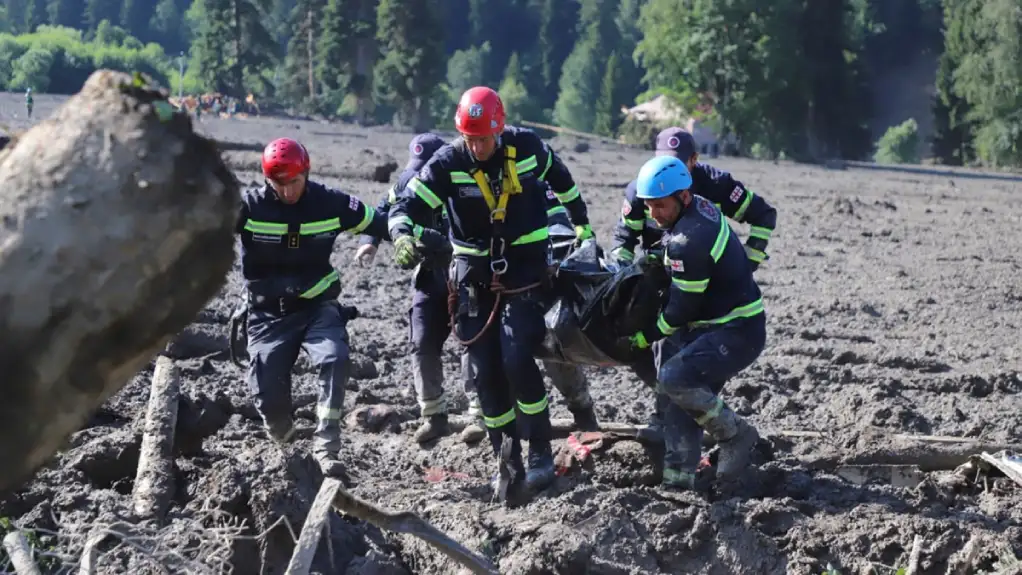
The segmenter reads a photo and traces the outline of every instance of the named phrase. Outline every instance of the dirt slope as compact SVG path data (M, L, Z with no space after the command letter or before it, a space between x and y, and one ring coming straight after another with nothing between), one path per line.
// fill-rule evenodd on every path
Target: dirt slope
M408 336L409 277L390 262L391 250L385 245L371 270L349 265L356 241L339 239L335 255L345 288L343 299L363 314L349 326L357 369L345 400L348 413L381 403L395 408L378 432L349 426L342 451L356 494L391 509L413 509L470 547L494 559L507 574L821 573L829 563L844 573L890 573L881 566L904 565L915 534L924 538L920 573L945 573L953 556L975 533L986 534L974 569L993 570L998 557L1022 553L1022 490L1002 479L977 486L940 471L926 472L917 486L896 487L882 481L861 485L844 480L831 470L836 457L874 453L891 445L894 433L943 434L1022 444L1022 379L1019 374L1022 297L1017 243L1022 184L771 164L721 158L713 163L732 172L779 208L779 227L771 244L772 261L758 273L769 315L769 345L760 360L725 389L730 403L765 430L820 430L834 434L830 439L780 439L762 447L763 465L749 474L741 492L726 497L668 493L656 487L659 471L641 444L620 440L595 455L594 469L566 476L526 507L508 510L491 503L486 481L494 467L486 446L465 447L454 436L422 450L411 439L417 407L401 393L411 382ZM226 321L240 285L235 273L224 293L199 317L175 351L187 376L178 433L177 484L171 530L160 537L166 547L217 546L212 525L229 517L247 520L249 538L235 541L226 559L237 573L282 573L293 545L280 516L297 532L322 478L305 450L307 439L285 452L266 439L247 394L242 373L225 354ZM94 522L130 518L130 498L151 372L143 372L113 398L32 483L0 500L0 517L61 536L40 536L51 566L68 565ZM390 158L403 164L409 134L287 120L255 119L246 121L205 120L201 128L221 139L261 142L283 135L298 137L310 147L315 173L374 204L389 185L366 180L369 168ZM325 573L457 573L458 567L423 543L335 516L317 567ZM621 191L647 154L598 144L585 153L573 152L571 142L553 142L581 185L599 238L608 244L621 204ZM652 406L648 391L621 369L588 370L601 419L644 424ZM100 573L158 572L137 552L107 544ZM298 416L312 424L313 373L302 358L294 382ZM457 412L466 406L458 385L457 344L446 343L446 375ZM258 181L256 153L230 153L242 181ZM554 416L568 417L554 391ZM13 94L3 109L20 105Z

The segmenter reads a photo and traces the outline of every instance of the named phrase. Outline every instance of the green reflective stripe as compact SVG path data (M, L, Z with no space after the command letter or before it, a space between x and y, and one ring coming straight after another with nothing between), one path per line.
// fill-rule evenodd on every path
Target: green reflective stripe
M735 213L733 217L734 220L741 222L747 209L751 203L752 199L755 195L750 191L746 190L745 198Z
M246 222L244 229L254 233L274 235L286 235L288 232L288 224L282 223L258 221L249 219Z
M387 199L388 203L392 205L397 203L397 194L396 185L390 188Z
M547 161L545 166L541 174L540 173L539 179L544 179L548 171L552 165L553 151L547 148Z
M611 252L617 259L630 262L634 259L634 254L632 251L622 247L619 247Z
M334 270L318 282L310 289L300 294L299 298L311 299L325 292L334 282L339 281L339 273L335 270Z
M562 206L557 206L547 210L547 216L550 217L557 214L562 213L567 213L567 209Z
M573 185L570 189L564 192L555 192L556 196L561 203L567 203L572 201L581 196L577 186L578 185Z
M545 395L540 401L533 403L523 403L521 400L517 401L518 407L522 412L523 414L530 415L536 415L540 413L548 407L548 396Z
M549 228L545 226L544 227L518 237L518 238L511 243L512 246L517 246L549 240ZM455 254L478 256L485 256L490 254L489 249L481 249L468 246L463 246L452 243L453 249Z
M493 429L502 427L515 421L515 410L512 408L511 410L497 417L489 417L484 415L483 419L486 427Z
M719 211L721 208L721 204L716 202L713 202L713 204Z
M489 249L480 249L472 247L455 244L452 243L453 251L454 254L477 256L484 256L489 255Z
M375 216L375 209L367 204L363 204L364 208L364 212L363 219L355 226L348 231L349 233L356 234L360 233L366 229L372 222Z
M766 253L760 250L755 249L745 245L745 251L748 259L756 263L761 263L767 259Z
M406 216L397 216L389 218L388 223L388 229L391 230L393 236L393 231L396 226L403 225L413 226L414 224L410 217Z
M538 165L538 161L534 155L524 159L520 161L516 162L516 169L519 174L535 169Z
M330 219L304 223L301 224L299 233L302 235L313 235L332 231L340 229L341 226L339 218L332 218Z
M750 237L756 238L764 240L769 240L774 229L764 227L756 226L750 226L749 233Z
M417 178L413 178L408 185L411 189L415 191L416 195L426 203L433 209L439 208L442 203L432 190Z
M715 319L690 322L688 327L692 328L703 327L713 325L720 325L731 321L737 319L752 317L764 312L764 306L761 298L750 303L735 308L725 315Z
M342 409L336 409L330 408L326 406L317 406L317 418L320 420L337 420L341 418L342 413Z
M476 183L470 174L460 171L451 171L450 175L452 183L457 184L466 184L475 185Z
M701 280L685 280L674 278L672 278L672 283L684 292L695 293L702 293L706 291L709 283L709 279Z
M696 423L701 426L704 426L711 421L719 416L723 409L724 405L722 398L719 396L715 397L714 405L700 417L696 418Z
M549 228L545 226L543 227L518 237L517 239L513 241L511 245L521 245L543 241L547 240L549 237Z
M720 228L716 239L711 249L710 254L714 262L717 262L724 253L730 233L730 227L727 223L725 217L720 217Z
M668 336L672 335L680 329L670 325L666 320L662 312L658 317L656 325L659 330L663 335Z
M424 232L425 228L420 225L416 224L412 226L413 235L417 240L421 237Z
M628 228L634 230L640 231L643 229L645 222L644 220L632 220L622 217L622 223Z

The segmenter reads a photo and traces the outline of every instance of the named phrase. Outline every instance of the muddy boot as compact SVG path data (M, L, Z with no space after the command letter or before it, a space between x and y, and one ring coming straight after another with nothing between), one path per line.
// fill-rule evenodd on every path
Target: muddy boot
M528 458L529 466L526 476L526 486L534 493L542 490L549 486L555 478L555 468L550 441L530 441Z
M526 472L522 461L520 443L510 437L505 436L497 455L498 463L498 471L491 477L491 485L494 491L494 497L498 502L516 505L522 502L526 494L524 489Z
M416 442L421 444L446 435L450 435L450 429L447 414L437 414L426 417L423 422L413 435Z
M703 425L704 429L716 440L720 450L716 470L717 478L722 480L733 479L750 465L752 451L760 438L757 430L725 405L721 409L719 414L706 421Z
M284 445L290 444L296 436L297 431L290 420L286 422L266 423L266 429L270 438L279 444Z
M694 489L695 483L695 473L683 471L678 469L664 468L661 484L665 489L677 490L681 491Z
M460 437L463 442L467 444L473 444L477 443L487 436L487 432L481 419L475 419L460 432Z
M323 451L314 453L314 457L324 475L328 477L341 478L345 476L343 465L338 460L336 454Z
M591 405L585 408L569 409L573 416L575 427L581 431L599 431L599 424L592 406Z

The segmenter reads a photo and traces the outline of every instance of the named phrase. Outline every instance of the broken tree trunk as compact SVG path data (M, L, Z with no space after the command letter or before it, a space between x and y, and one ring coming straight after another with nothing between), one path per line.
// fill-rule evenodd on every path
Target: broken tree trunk
M158 356L152 378L143 437L133 495L134 511L138 517L151 518L162 524L173 493L173 451L180 391L180 379L177 367L170 358Z
M104 400L118 390L186 325L221 288L234 259L233 232L239 200L238 184L223 162L214 143L194 133L188 116L174 112L163 94L130 75L104 70L94 73L75 96L0 152L0 278L0 372L4 373L0 419L0 489L12 487L42 465Z

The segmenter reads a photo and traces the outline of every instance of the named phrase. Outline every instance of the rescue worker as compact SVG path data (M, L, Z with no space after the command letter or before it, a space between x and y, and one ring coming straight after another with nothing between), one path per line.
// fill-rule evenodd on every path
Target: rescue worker
M658 391L670 399L663 419L665 446L663 485L687 490L694 487L703 431L709 432L721 448L716 470L719 479L732 479L748 465L751 451L760 437L755 429L726 405L719 395L725 383L756 360L765 347L766 323L760 289L753 278L753 262L721 212L712 202L692 192L693 179L683 161L669 155L652 158L641 168L636 181L636 197L643 201L656 225L663 230L663 263L671 279L666 303L655 323L628 338L634 347L644 349L656 344Z
M749 235L745 245L745 251L754 271L767 258L766 248L776 224L776 210L761 197L749 190L729 173L698 161L697 146L692 134L678 127L670 127L660 132L656 138L655 155L679 158L685 164L693 180L691 192L710 200L728 217L738 222L750 224ZM627 185L620 219L616 227L611 252L612 259L622 264L632 263L637 248L641 247L647 254L657 245L663 234L648 215L648 210L637 194L637 183L635 179Z
M593 401L589 392L589 384L582 367L562 362L541 361L543 368L551 383L561 393L568 411L572 414L577 430L594 431L598 429L598 423L593 406ZM486 434L482 412L477 395L475 381L467 375L471 372L463 367L465 379L464 386L465 391L470 400L469 407L469 415L479 418L463 428L460 437L466 443L474 443L481 440ZM547 218L548 228L563 226L569 229L573 227L567 208L561 203L556 194L546 182L541 182L545 189L547 201Z
M319 388L316 429L313 439L313 454L325 474L336 475L342 471L337 459L345 385L351 370L346 322L353 318L352 308L343 308L337 300L340 293L339 275L329 261L337 234L344 232L387 238L386 217L353 196L309 180L311 160L303 144L287 137L271 141L264 149L262 163L265 185L244 191L238 226L242 272L247 290L247 334L250 359L248 384L270 437L285 444L294 438L291 397L291 370L302 348L318 370Z
M413 275L413 294L409 317L412 348L414 389L423 420L413 437L420 444L450 433L447 406L443 385L442 347L450 332L448 308L447 260L438 261L434 258L427 258L418 265ZM378 213L387 214L397 195L445 142L437 135L426 133L414 136L409 145L409 160L396 183L375 208ZM445 243L449 224L441 210L437 210L419 232L420 242L423 236L436 238L432 244ZM375 257L381 238L369 234L363 235L354 259L361 265L370 265Z
M26 89L25 102L26 100L27 117L30 119L32 116L34 105L34 98L32 94L32 88L30 87Z
M442 147L410 182L390 211L390 230L396 263L406 267L419 260L415 225L425 225L433 212L445 205L450 221L454 260L450 274L458 292L451 309L457 337L467 348L469 375L476 384L487 430L495 453L499 458L504 436L512 441L510 464L513 470L512 488L525 487L533 491L546 487L555 478L547 393L534 354L545 336L543 287L548 281L550 249L545 192L539 183L545 179L568 210L580 240L593 236L585 205L571 175L551 149L530 130L505 125L505 111L498 93L486 87L473 87L461 96L455 114L455 124L462 137ZM528 472L522 462L520 436L529 441Z

